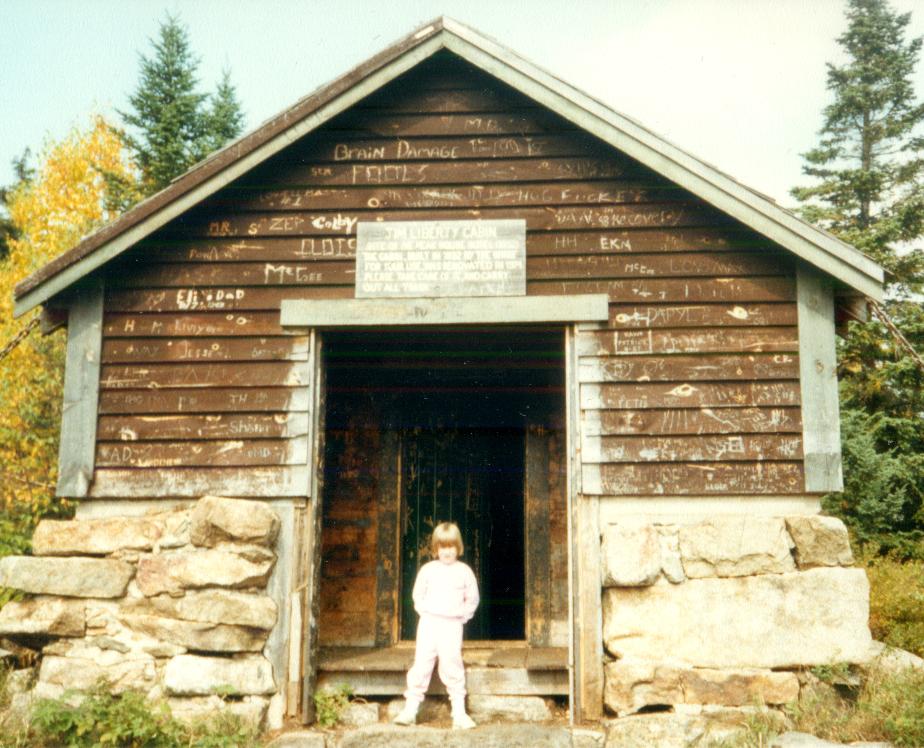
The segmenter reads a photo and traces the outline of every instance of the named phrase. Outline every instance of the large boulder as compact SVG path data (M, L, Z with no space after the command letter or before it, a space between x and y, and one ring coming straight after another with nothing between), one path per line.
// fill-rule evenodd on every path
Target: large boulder
M170 659L164 671L164 684L169 694L179 696L206 696L226 688L239 695L266 695L274 693L276 689L271 662L261 655L252 655L233 659L192 655L181 655Z
M231 624L269 630L275 625L277 614L277 606L269 596L251 594L234 590L218 589L205 589L203 590L190 590L180 597L164 595L127 602L124 607L126 611L136 614L147 614L190 621Z
M853 557L846 527L840 519L833 517L818 515L796 516L786 518L786 525L795 545L795 557L799 568L809 568L823 566L849 566L853 564Z
M225 541L236 541L270 546L275 541L280 525L278 517L269 506L262 502L213 496L206 496L199 500L190 514L190 539L193 544L199 546L213 547Z
M33 554L37 556L58 555L106 555L122 550L150 550L162 535L162 527L150 517L115 517L113 518L77 520L42 520L37 526L32 539Z
M648 524L633 526L619 524L607 526L603 535L602 554L603 586L631 587L652 585L659 578L661 571L660 538L654 527Z
M809 666L834 662L862 662L867 658L871 640L868 624L869 585L864 570L850 568L819 568L801 572L726 579L692 579L678 585L662 582L648 588L610 588L603 592L603 629L606 648L617 657L629 656L645 660L679 660L694 666L721 668L775 668Z
M7 602L0 610L0 635L41 635L79 637L85 634L86 627L85 604L78 600L64 600L52 597L40 597L27 600Z
M236 588L265 587L270 575L276 556L265 548L258 546L239 546L228 544L213 549L181 551L144 556L138 562L137 584L143 595L150 596L165 594L179 595L183 590L215 586Z
M0 560L0 586L9 587L29 593L91 598L115 598L123 596L134 573L133 565L120 561L109 559L8 556Z
M688 578L699 578L715 576L732 577L794 571L796 567L791 555L791 542L782 519L767 517L750 517L744 516L715 518L692 525L682 526L679 531L679 545L684 570Z

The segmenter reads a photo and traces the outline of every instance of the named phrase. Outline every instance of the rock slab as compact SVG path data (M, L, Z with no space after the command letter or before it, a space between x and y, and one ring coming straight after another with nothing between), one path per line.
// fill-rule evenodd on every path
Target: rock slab
M37 526L32 539L33 554L37 556L56 555L106 555L122 550L150 550L162 535L162 529L153 519L142 517L116 517L114 518L74 520L42 520Z
M636 526L614 525L607 526L603 536L602 551L603 587L635 587L652 585L659 578L661 570L661 545L659 535L653 526L645 524Z
M74 557L44 557L8 556L0 560L0 585L35 594L59 595L66 597L105 598L117 598L123 596L134 573L133 565L117 560Z
M178 595L184 590L215 586L240 588L265 586L276 558L272 552L259 546L229 546L205 550L179 551L141 557L138 563L137 584L143 595L150 597L163 594Z
M677 586L664 581L648 588L610 588L603 592L603 629L606 648L614 656L661 662L665 657L695 666L713 668L786 668L838 662L862 662L867 659L871 640L868 624L869 585L864 570L850 568L820 568L799 572L724 579L691 579Z
M721 517L690 525L681 526L679 530L679 543L682 562L686 576L690 578L747 576L759 574L773 574L794 571L796 567L791 554L791 541L782 519L769 517Z
M40 597L21 601L9 601L0 610L0 634L9 635L41 635L79 637L85 635L86 627L85 604L77 600L63 600L51 597Z
M839 518L817 515L787 517L786 525L795 545L796 562L800 568L808 568L830 566L849 566L853 564L853 557L849 542L848 532L843 522Z
M173 658L168 662L164 671L164 684L169 694L177 696L207 696L227 688L240 695L269 695L276 691L271 663L262 656L249 656L231 659L193 655L180 655Z
M231 499L215 496L205 496L197 502L190 515L190 540L194 545L212 547L226 541L244 542L268 546L275 541L280 525L277 515L265 503L241 499Z

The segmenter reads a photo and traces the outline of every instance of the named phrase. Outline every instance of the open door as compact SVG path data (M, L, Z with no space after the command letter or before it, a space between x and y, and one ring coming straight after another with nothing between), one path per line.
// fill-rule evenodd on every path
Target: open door
M317 682L318 640L320 613L321 542L324 461L325 407L326 400L321 336L318 330L312 330L310 337L310 353L309 358L311 391L309 421L309 458L310 476L306 546L306 557L308 573L305 594L305 629L302 661L304 669L303 689L301 697L301 714L305 725L315 720L315 707L313 697Z
M523 453L525 432L523 428L476 428L456 426L447 428L416 428L405 433L403 441L402 522L403 529L402 548L401 639L415 639L417 619L411 594L418 567L430 559L428 544L434 525L442 521L453 521L460 527L465 548L463 560L471 566L479 582L481 602L474 618L467 624L465 634L468 640L524 640L525 633Z

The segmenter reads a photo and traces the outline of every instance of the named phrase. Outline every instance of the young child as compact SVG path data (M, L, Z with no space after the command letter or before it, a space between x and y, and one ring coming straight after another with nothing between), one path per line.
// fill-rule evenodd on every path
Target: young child
M405 706L394 720L395 724L408 725L416 723L418 709L423 700L437 658L439 677L447 689L452 709L452 728L465 729L476 727L474 722L465 711L465 676L461 650L463 624L471 619L479 603L477 582L470 567L458 559L464 551L460 531L455 523L443 522L436 526L431 537L430 554L433 559L419 570L413 590L414 607L419 615L414 663L407 674L407 689L404 694Z

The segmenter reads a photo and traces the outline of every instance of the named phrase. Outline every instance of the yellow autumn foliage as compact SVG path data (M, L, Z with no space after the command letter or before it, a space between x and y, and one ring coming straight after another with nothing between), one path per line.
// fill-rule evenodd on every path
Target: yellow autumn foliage
M115 217L115 209L110 207L118 184L118 200L125 204L125 186L135 184L135 177L118 134L99 116L84 130L75 130L58 142L49 143L41 154L34 178L16 187L8 201L9 215L20 237L11 241L9 255L0 261L0 347L4 346L38 311L17 320L12 318L14 285L58 255L76 244L80 238ZM0 548L0 556L25 549L35 519L55 509L54 496L66 334L61 330L44 337L36 330L0 363Z

